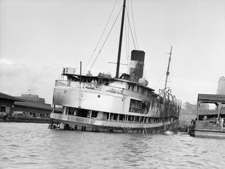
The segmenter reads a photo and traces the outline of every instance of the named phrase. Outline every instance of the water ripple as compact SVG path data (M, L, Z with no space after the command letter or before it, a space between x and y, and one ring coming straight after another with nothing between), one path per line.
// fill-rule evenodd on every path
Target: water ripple
M26 169L52 168L56 169L79 168L91 169L108 168L116 169L121 168L158 169L205 169L209 168L217 169L224 168L225 164L224 159L225 155L224 151L225 143L223 140L194 138L184 134L171 135L167 136L158 134L154 135L147 134L124 134L102 133L81 132L54 130L47 129L47 124L11 123L0 123L0 168L4 169L21 168Z

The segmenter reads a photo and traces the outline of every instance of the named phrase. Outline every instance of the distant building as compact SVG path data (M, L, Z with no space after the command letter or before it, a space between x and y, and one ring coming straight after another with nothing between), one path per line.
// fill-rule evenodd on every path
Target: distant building
M25 117L29 117L34 118L32 117L39 118L49 118L50 112L51 114L51 105L45 103L45 99L43 98L41 98L37 95L27 94L23 94L20 96L16 96L17 100L18 99L22 101L15 101L14 115L25 116Z
M0 119L6 120L7 118L10 122L10 120L13 120L13 118L21 117L22 118L21 121L29 119L33 121L35 121L31 119L44 119L48 120L52 109L50 104L46 104L44 98L40 98L38 95L26 94L22 94L21 96L17 96L15 97L2 93L0 93Z
M218 83L217 94L225 95L225 77L223 76L219 78Z
M43 103L44 104L45 103L45 99L44 98L40 98L38 95L26 94L22 94L21 96L17 96L15 97L23 100L30 101L31 101L39 103Z
M6 94L0 92L0 117L7 116L12 114L14 110L14 102L19 99L16 99L16 98Z

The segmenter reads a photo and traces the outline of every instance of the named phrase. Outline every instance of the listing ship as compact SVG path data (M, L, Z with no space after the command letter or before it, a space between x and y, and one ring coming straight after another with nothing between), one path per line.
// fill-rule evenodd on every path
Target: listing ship
M124 0L123 7L122 21L120 34L119 49L117 63L116 75L114 78L109 74L100 73L96 76L90 75L92 74L82 75L82 70L77 73L75 68L63 68L62 76L66 77L66 80L56 80L53 95L53 111L50 115L50 122L49 126L52 130L54 128L68 130L90 131L97 132L114 132L137 133L152 133L164 131L173 128L175 128L179 118L180 104L172 94L165 84L165 88L156 94L153 88L147 87L148 81L143 76L145 52L140 50L132 50L130 64L128 74L124 73L119 76L120 57L122 42L123 28L126 0ZM169 61L167 72L167 79L169 74L169 66L171 58L172 46Z

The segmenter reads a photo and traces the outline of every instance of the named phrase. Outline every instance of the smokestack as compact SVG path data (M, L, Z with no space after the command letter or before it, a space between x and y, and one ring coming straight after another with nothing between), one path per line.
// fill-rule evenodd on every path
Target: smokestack
M145 52L143 51L137 50L133 50L131 53L130 71L130 80L134 82L138 82L139 79L143 77L144 61L145 56Z

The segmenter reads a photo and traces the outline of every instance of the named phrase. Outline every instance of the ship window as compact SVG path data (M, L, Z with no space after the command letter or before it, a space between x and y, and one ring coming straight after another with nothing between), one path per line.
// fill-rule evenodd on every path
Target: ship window
M68 107L68 114L70 115L74 115L75 109L76 108Z
M113 119L113 120L117 121L118 115L119 114L114 114Z
M96 118L98 113L97 111L92 111L92 118Z
M133 121L134 117L135 116L128 116L128 121Z
M148 102L143 102L139 100L130 99L130 107L129 111L131 112L138 113L144 114L142 113L147 114L148 112L150 107L150 103Z
M127 116L127 121L130 121L130 116Z
M144 111L143 106L143 102L138 100L131 99L130 102L130 107L129 111L132 112L139 113L143 113Z
M139 116L135 116L135 122L139 122Z
M54 113L58 113L62 114L63 110L63 106L59 105L54 105Z
M142 88L140 88L139 91L140 95L142 92Z
M143 94L147 95L147 91L144 87L143 90Z
M78 109L77 112L77 116L82 117L87 117L88 113L88 110L82 109Z
M139 91L137 89L137 85L135 85L133 89L134 93L135 92Z
M127 87L129 87L126 89L130 90L131 88L131 84L130 86L129 82Z
M145 123L149 123L149 118L147 116L145 119Z
M144 117L144 123L148 123L148 118L146 117Z
M131 83L132 91L134 91L134 87L136 87L132 84Z
M145 89L142 87L140 87L140 89L139 93L141 94L145 94Z
M134 85L129 83L128 84L128 90L129 90L133 91L134 89Z
M64 107L64 114L66 114L67 116L68 112L68 107Z
M120 121L124 121L125 119L125 115L120 115L119 119Z
M63 107L63 114L67 115L68 113L68 108L67 107Z

